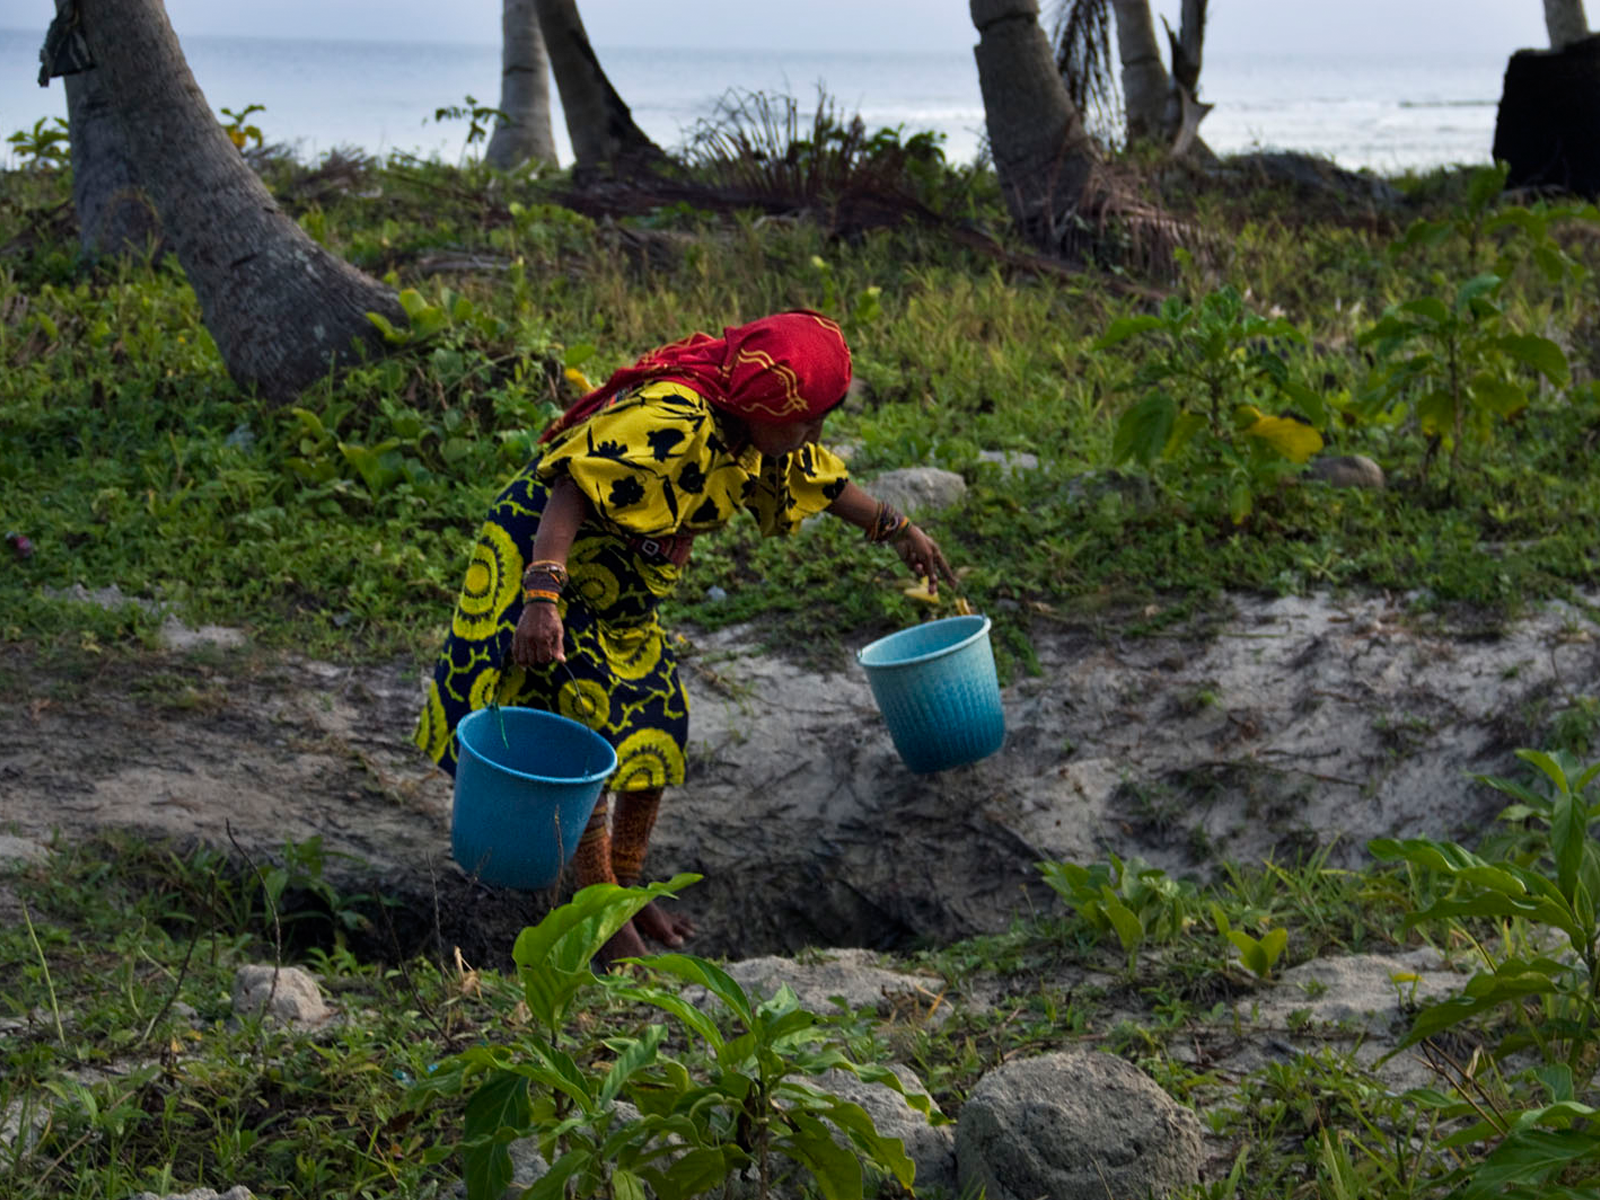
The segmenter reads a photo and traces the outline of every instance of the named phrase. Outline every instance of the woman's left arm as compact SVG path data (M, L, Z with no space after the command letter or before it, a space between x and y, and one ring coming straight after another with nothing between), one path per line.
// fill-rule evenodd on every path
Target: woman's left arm
M958 581L936 542L915 524L905 518L889 505L874 498L853 482L846 482L843 490L826 509L829 513L863 530L869 540L877 543L888 542L915 575L927 580L931 591L936 592L940 578L955 586Z

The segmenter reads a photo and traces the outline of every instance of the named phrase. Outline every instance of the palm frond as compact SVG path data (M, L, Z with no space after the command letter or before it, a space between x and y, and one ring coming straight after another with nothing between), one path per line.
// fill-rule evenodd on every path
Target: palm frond
M1094 135L1107 142L1114 142L1120 137L1123 121L1121 98L1117 87L1111 37L1112 0L1061 0L1054 8L1052 41L1055 48L1057 67L1070 97Z

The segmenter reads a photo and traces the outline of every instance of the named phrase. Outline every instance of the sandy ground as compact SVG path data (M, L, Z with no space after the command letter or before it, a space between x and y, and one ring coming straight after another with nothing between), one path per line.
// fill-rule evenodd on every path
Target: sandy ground
M696 951L740 957L826 944L888 948L1001 928L1017 910L1054 902L1031 864L1041 859L1140 855L1172 870L1205 874L1223 856L1251 860L1326 851L1336 864L1357 861L1373 835L1472 837L1499 809L1498 796L1471 775L1518 772L1513 750L1541 742L1560 713L1600 689L1600 647L1584 610L1557 604L1505 628L1450 628L1406 618L1388 598L1240 600L1208 629L1129 639L1113 623L1036 625L1041 673L1006 687L1007 745L991 759L934 776L912 776L899 761L858 666L824 672L758 653L750 629L691 636L687 665L695 719L689 784L664 807L648 869L656 876L689 869L707 876L682 901L701 926ZM346 667L255 651L229 631L176 631L167 651L49 668L25 645L0 649L8 702L0 706L0 832L43 843L119 829L213 845L260 864L280 857L285 842L319 838L338 858L329 873L346 890L379 890L398 901L391 936L405 952L442 942L488 962L553 898L480 886L449 858L450 784L408 743L421 686L413 669L395 662Z

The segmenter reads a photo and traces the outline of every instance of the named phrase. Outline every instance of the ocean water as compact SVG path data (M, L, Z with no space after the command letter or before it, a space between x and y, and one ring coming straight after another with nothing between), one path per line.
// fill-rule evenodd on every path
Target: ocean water
M1291 149L1327 156L1344 166L1387 172L1489 161L1505 55L1395 57L1208 56L1201 78L1201 98L1215 105L1201 132L1214 150ZM492 106L499 95L499 48L492 46L195 37L183 40L190 66L213 109L263 105L251 118L269 142L286 143L310 161L339 146L380 154L402 150L454 160L477 149L466 146L466 122L433 119L437 108L462 104L467 95ZM983 150L983 109L972 54L663 50L597 47L603 64L644 130L663 146L679 146L731 90L795 96L808 117L823 90L843 113L859 112L869 126L938 131L950 160L968 163ZM0 31L0 138L43 117L66 116L60 81L43 90L36 85L40 31ZM563 159L571 157L558 113L556 135ZM0 165L13 165L8 146L0 146Z

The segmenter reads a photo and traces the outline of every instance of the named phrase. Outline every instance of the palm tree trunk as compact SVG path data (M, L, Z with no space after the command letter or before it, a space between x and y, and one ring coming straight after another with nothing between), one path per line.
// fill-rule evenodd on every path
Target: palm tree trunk
M1560 50L1571 44L1588 36L1588 27L1582 0L1544 0L1545 19L1552 49Z
M326 374L332 363L382 349L382 342L366 314L375 310L397 321L404 318L393 293L313 242L277 204L218 124L188 68L160 0L79 0L81 18L100 80L129 161L148 194L200 304L203 319L231 375L240 386L256 388L270 402L283 403Z
M497 122L484 156L489 165L501 169L510 169L532 159L555 167L557 160L550 114L549 65L535 0L503 0L502 19L503 50L500 110L503 115Z
M536 0L544 41L554 73L575 158L575 172L628 174L665 162L666 156L634 122L629 109L608 80L586 35L575 0Z
M1113 0L1126 122L1127 139L1130 145L1138 141L1158 140L1166 144L1166 111L1171 82L1163 63L1148 0Z
M79 220L81 249L88 258L128 251L147 252L161 244L161 223L130 159L99 71L92 70L65 77L73 182L73 205Z
M1048 38L1038 23L1037 0L969 0L972 19L981 39L975 50L990 147L998 179L1012 215L1031 242L1048 249L1058 248L1078 207L1097 160L1092 140L1056 69Z

